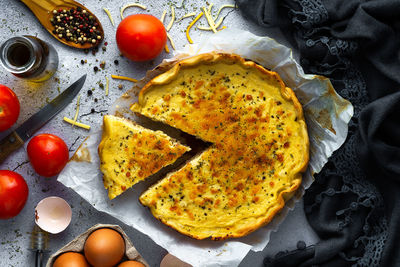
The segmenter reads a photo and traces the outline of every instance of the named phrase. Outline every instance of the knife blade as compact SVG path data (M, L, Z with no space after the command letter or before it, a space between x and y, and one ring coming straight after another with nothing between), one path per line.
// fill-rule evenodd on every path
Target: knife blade
M28 139L32 137L34 133L44 125L69 104L82 88L84 83L86 79L86 74L79 79L71 85L66 89L59 95L43 108L28 119L20 126L6 137L0 141L0 164L14 151L20 148Z

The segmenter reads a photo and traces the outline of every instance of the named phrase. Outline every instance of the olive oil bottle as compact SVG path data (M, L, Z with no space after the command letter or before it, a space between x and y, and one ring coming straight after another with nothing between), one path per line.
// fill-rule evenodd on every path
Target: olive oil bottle
M58 62L59 62L57 53L53 46L33 36L26 35L24 36L19 36L11 38L3 43L0 47L0 61L5 69L17 77L25 79L34 82L42 82L47 80L54 74L58 67Z

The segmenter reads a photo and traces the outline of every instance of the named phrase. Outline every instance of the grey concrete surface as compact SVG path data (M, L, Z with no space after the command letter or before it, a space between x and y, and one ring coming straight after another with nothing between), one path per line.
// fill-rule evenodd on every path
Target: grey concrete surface
M169 9L169 5L181 6L181 2L148 0L144 1L114 0L82 0L81 2L99 18L105 30L105 42L109 42L105 52L101 47L97 55L86 54L81 51L67 47L54 39L40 24L29 9L22 2L15 0L0 0L1 11L0 16L0 44L12 36L28 34L36 36L52 44L58 52L60 60L58 71L50 80L40 84L31 83L17 78L0 68L0 83L12 88L18 96L21 104L21 112L15 128L56 96L84 73L88 75L86 82L81 91L81 106L78 121L92 125L91 131L95 131L101 127L102 115L106 114L109 106L125 91L132 86L131 82L110 80L110 93L106 97L103 89L98 86L100 82L105 84L105 77L116 74L137 78L141 78L146 71L156 66L161 60L173 56L164 52L155 60L143 63L134 63L120 56L115 41L115 31L102 7L109 9L117 25L120 21L119 9L127 3L138 2L147 5L147 12L134 7L127 9L125 14L148 13L160 17L164 9ZM64 198L72 207L73 214L71 224L64 232L50 237L49 248L46 258L87 229L97 223L106 223L119 224L126 232L138 250L151 266L158 266L167 251L157 245L146 236L108 215L97 211L70 189L57 182L55 177L49 179L38 176L28 162L25 147L16 152L0 165L0 169L14 170L25 178L29 187L29 198L25 207L17 217L7 220L0 220L0 262L2 266L33 266L34 254L29 249L31 230L34 224L34 208L41 199L50 196L58 196ZM299 202L276 233L272 234L270 243L263 252L249 253L240 266L261 266L264 256L272 256L282 250L294 249L298 240L304 240L308 246L318 239L308 225L303 213L302 202ZM70 149L71 156L79 145L90 132L70 125L61 120L65 116L72 118L75 114L76 97L73 102L42 128L38 133L53 133L64 139ZM237 10L229 13L224 22L227 27L244 29L259 35L267 35L287 44L277 29L263 29L244 20ZM187 43L184 32L191 19L185 19L173 26L170 32L178 49ZM185 0L184 8L176 9L177 18L188 12L196 11L206 5L206 1ZM213 34L193 29L191 35L194 41L201 34ZM105 69L95 73L92 68L99 65L102 60L106 62ZM215 1L214 11L224 3L233 3L228 1ZM93 95L89 96L86 92L94 88ZM221 15L226 15L230 10L225 8ZM118 67L113 63L116 58L119 62ZM83 59L88 61L83 65L79 62ZM0 138L4 137L8 132L2 132ZM118 89L119 84L123 84L123 90ZM169 22L170 18L167 14L165 21ZM92 108L95 112L91 113Z

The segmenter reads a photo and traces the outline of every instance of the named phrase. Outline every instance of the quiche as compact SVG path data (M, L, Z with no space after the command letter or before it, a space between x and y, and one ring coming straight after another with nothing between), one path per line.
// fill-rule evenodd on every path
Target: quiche
M158 220L184 234L197 239L209 238L216 240L244 236L266 224L283 208L285 201L292 197L300 184L309 159L309 139L301 105L292 90L285 85L277 73L267 70L254 62L246 60L237 55L218 53L208 53L181 60L169 70L154 78L141 89L138 101L131 106L131 110L157 121L165 123L213 144L181 168L154 184L140 196L140 202L149 208L151 212Z
M160 131L152 131L126 119L110 115L104 116L102 140L99 145L98 150L100 161L100 168L104 175L103 180L104 185L108 192L109 199L113 199L138 182L157 172L163 167L173 163L186 152L190 150L190 148L181 144L167 135Z

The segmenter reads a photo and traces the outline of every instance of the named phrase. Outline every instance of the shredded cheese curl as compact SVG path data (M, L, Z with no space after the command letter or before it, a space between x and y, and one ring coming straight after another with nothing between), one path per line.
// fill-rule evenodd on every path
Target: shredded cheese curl
M109 90L109 79L110 78L106 77L106 88L105 95L108 96Z
M175 11L174 6L171 6L171 20L168 25L166 29L167 32L171 29L173 24L175 20Z
M124 12L126 8L133 7L137 7L141 8L145 10L147 9L147 7L141 4L137 4L136 3L132 4L128 4L121 8L120 13L120 14L122 20L124 19L123 12Z
M126 80L133 82L137 82L139 80L132 78L123 76L115 75L111 75L111 78L115 79Z
M91 126L89 125L84 124L79 122L75 122L72 120L66 117L64 117L63 120L73 125L83 128L87 130L90 130Z
M103 8L103 9L108 16L110 21L111 21L112 25L115 26L114 21L110 12L107 8Z
M202 8L205 16L213 32L216 33L217 31L215 25L215 23L208 10L206 10L208 9L204 7Z
M236 8L236 6L231 4L227 4L222 6L221 6L218 11L215 17L214 16L214 20L218 20L217 19L219 15L222 10L222 9L227 8Z
M74 122L75 123L76 123L79 112L80 105L80 101L81 95L78 95L77 102L77 106L75 115L73 120ZM74 124L73 125L74 127Z
M222 23L224 19L225 18L220 18L216 24L215 25L216 30ZM211 27L207 27L197 26L198 29L208 31L212 30L212 29Z
M178 22L186 18L193 17L191 16L196 16L196 13L194 12L190 12L192 13L188 13L186 14L178 20Z
M189 25L186 30L186 36L190 44L193 44L193 42L189 34L189 32L192 26L203 16L203 12L201 12Z
M172 39L172 38L169 33L167 33L167 37L169 40L173 49L175 50L175 45Z

